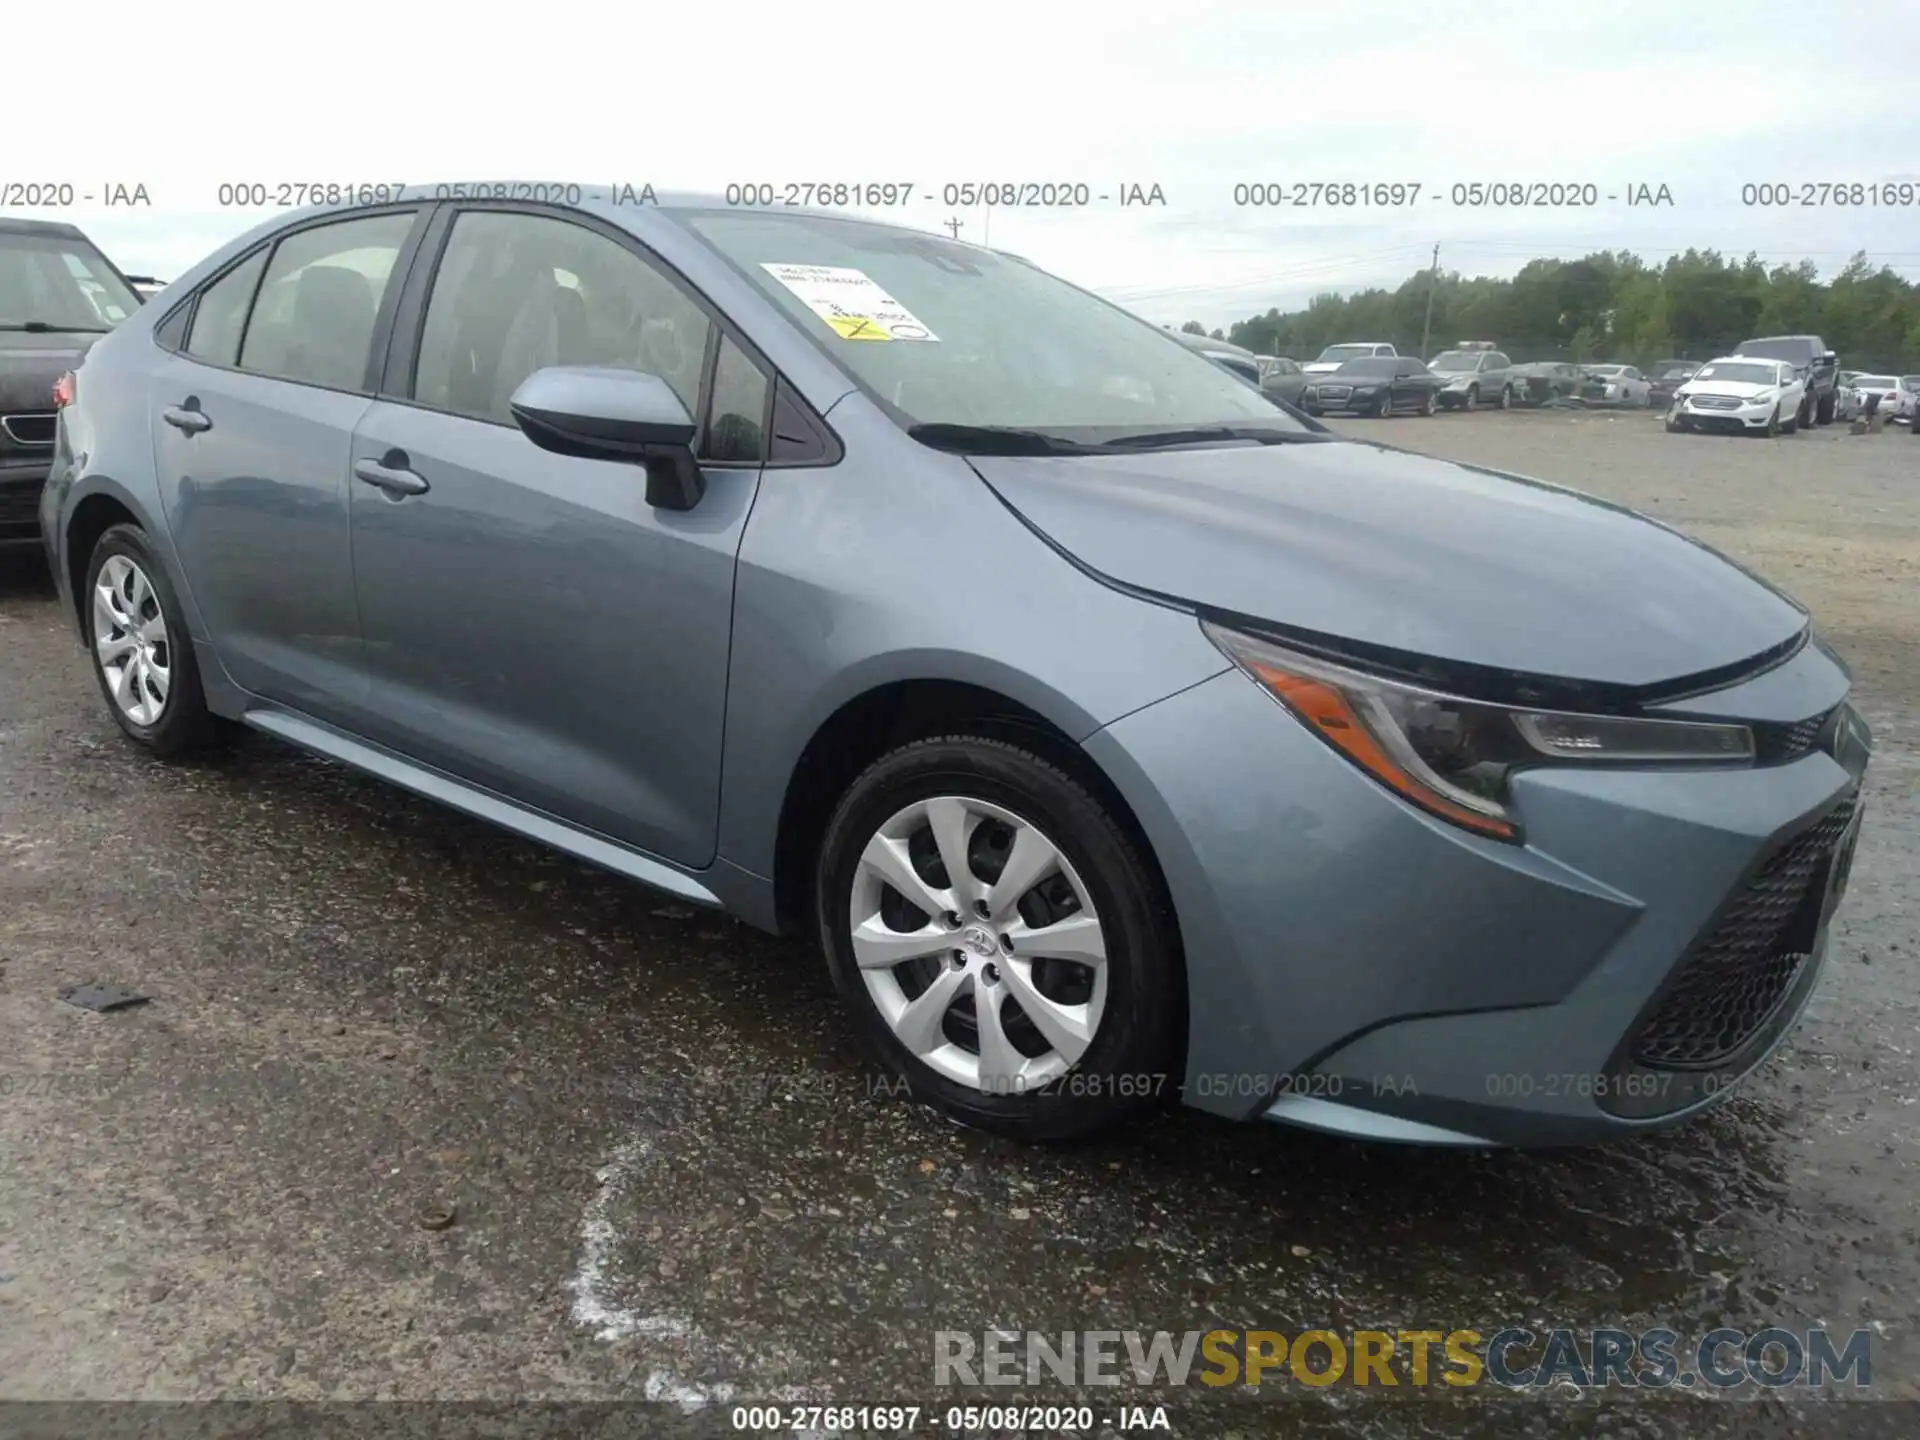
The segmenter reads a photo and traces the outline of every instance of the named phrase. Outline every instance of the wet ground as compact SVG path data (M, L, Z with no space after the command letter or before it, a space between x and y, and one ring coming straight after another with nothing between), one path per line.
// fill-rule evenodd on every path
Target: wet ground
M148 761L119 739L40 569L0 574L0 1399L57 1399L828 1400L922 1406L919 1433L941 1433L948 1403L1075 1398L1016 1390L963 1397L932 1383L935 1331L1497 1328L1520 1325L1871 1329L1874 1397L1920 1399L1920 796L1920 447L1902 432L1858 438L1828 430L1772 442L1668 436L1646 417L1551 413L1354 422L1342 429L1571 483L1649 510L1752 562L1799 594L1856 669L1859 701L1878 735L1869 816L1825 977L1792 1043L1733 1102L1686 1128L1611 1149L1537 1155L1382 1150L1170 1110L1088 1148L1028 1150L953 1127L879 1087L812 956L257 737L222 761L178 769ZM1689 1396L1597 1410L1568 1396L1361 1403L1362 1392L1286 1385L1263 1400L1166 1395L1175 1434L1443 1434L1480 1424L1515 1433L1794 1433L1789 1418ZM134 987L149 1004L102 1016L56 1002L60 986L93 980ZM1912 1433L1913 1405L1847 1404L1848 1433ZM1131 1391L1098 1395L1099 1430L1112 1418ZM693 1414L716 1434L729 1427L725 1403Z

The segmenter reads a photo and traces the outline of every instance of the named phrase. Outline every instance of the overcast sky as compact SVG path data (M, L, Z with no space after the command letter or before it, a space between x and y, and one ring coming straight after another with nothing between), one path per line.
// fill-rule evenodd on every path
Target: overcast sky
M31 118L31 147L17 134L0 183L67 181L82 195L143 183L151 208L5 210L80 223L125 270L168 278L271 212L220 208L221 182L426 182L502 178L719 190L732 181L908 181L921 193L893 217L930 229L957 215L962 238L1016 251L1157 321L1221 324L1326 291L1396 283L1440 248L1443 269L1507 275L1531 257L1626 247L1654 260L1692 245L1837 270L1854 250L1920 277L1920 208L1743 206L1743 183L1920 180L1920 6L1906 0L1566 6L1496 0L1310 6L1296 3L913 4L533 6L511 12L341 0L307 11L200 2L184 15L95 0L84 28L111 43L39 50L43 63L9 66L9 114ZM983 212L942 204L944 185L993 180L1087 182L1095 194L1160 185L1165 207ZM1236 208L1238 182L1418 182L1411 208ZM1592 182L1603 197L1596 208L1520 209L1454 205L1451 187L1476 182ZM1629 207L1626 194L1639 185L1671 192L1672 205Z

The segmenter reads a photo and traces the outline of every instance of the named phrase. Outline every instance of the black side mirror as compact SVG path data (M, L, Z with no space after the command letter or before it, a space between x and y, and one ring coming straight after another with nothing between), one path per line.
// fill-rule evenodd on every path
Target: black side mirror
M697 428L678 397L660 376L611 367L557 366L536 371L520 384L508 402L516 422L533 443L550 452L584 458L638 463L647 474L646 502L659 509L691 510L705 494L705 476L691 451Z

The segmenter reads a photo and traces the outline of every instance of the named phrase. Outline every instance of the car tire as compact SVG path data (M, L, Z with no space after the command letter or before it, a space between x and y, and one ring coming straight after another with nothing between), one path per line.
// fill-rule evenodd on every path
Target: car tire
M1383 392L1373 407L1371 412L1375 418L1385 419L1390 418L1393 412L1393 404L1390 390Z
M1514 401L1512 387L1509 385L1502 388L1498 407L1503 411L1512 410Z
M1436 397L1432 391L1428 391L1423 398L1419 413L1424 417L1431 417L1435 415L1438 407Z
M1067 1140L1103 1130L1153 1099L1175 1093L1185 987L1177 928L1153 869L1104 803L1072 775L1023 745L972 735L953 735L907 743L869 766L848 788L827 826L815 878L816 911L831 976L865 1040L917 1099L962 1124L1026 1140ZM1026 848L1043 859L1009 912L980 887L989 875L995 882ZM1020 938L1050 929L1063 941L1059 949L1105 956L1096 966L1052 956L1023 962ZM956 888L932 828L936 818L968 874ZM1021 1004L1057 1006L1038 1024ZM974 910L968 890L995 908L992 919ZM1095 926L1076 925L1077 942L1058 928L1091 915ZM980 1029L989 1019L996 1034L983 1046ZM923 935L919 942L888 943L893 935ZM950 910L931 915L926 906L945 901Z
M1812 395L1806 395L1797 411L1793 428L1797 429L1803 425L1811 427L1816 412Z
M1795 434L1801 426L1805 408L1796 411L1793 419L1783 419L1780 423L1780 432L1787 435Z
M1766 438L1777 438L1781 432L1781 425L1780 408L1777 403L1775 408L1770 416L1766 428L1760 434Z
M134 524L118 524L103 532L89 559L81 601L83 624L96 680L115 722L129 739L158 757L173 758L205 751L231 735L231 726L208 711L192 643L180 605L144 531Z
M1469 412L1477 410L1479 394L1477 385L1470 385L1464 398L1462 408Z
M1816 413L1817 424L1825 426L1834 422L1836 407L1836 396L1830 391L1818 398Z

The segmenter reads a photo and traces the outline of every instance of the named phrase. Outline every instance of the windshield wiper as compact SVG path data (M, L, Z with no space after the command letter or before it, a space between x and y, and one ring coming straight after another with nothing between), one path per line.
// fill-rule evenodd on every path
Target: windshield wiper
M35 333L109 333L109 327L86 325L69 325L40 320L29 320L21 322L0 322L0 331Z
M1236 441L1252 441L1265 444L1317 443L1335 438L1329 434L1312 431L1283 431L1260 427L1224 426L1198 426L1187 428L1118 437L1104 442L1102 449L1156 449L1188 444L1200 444Z
M1099 448L1031 429L949 423L925 423L910 426L907 432L911 438L936 449L958 453L1014 456L1081 455L1098 453Z

